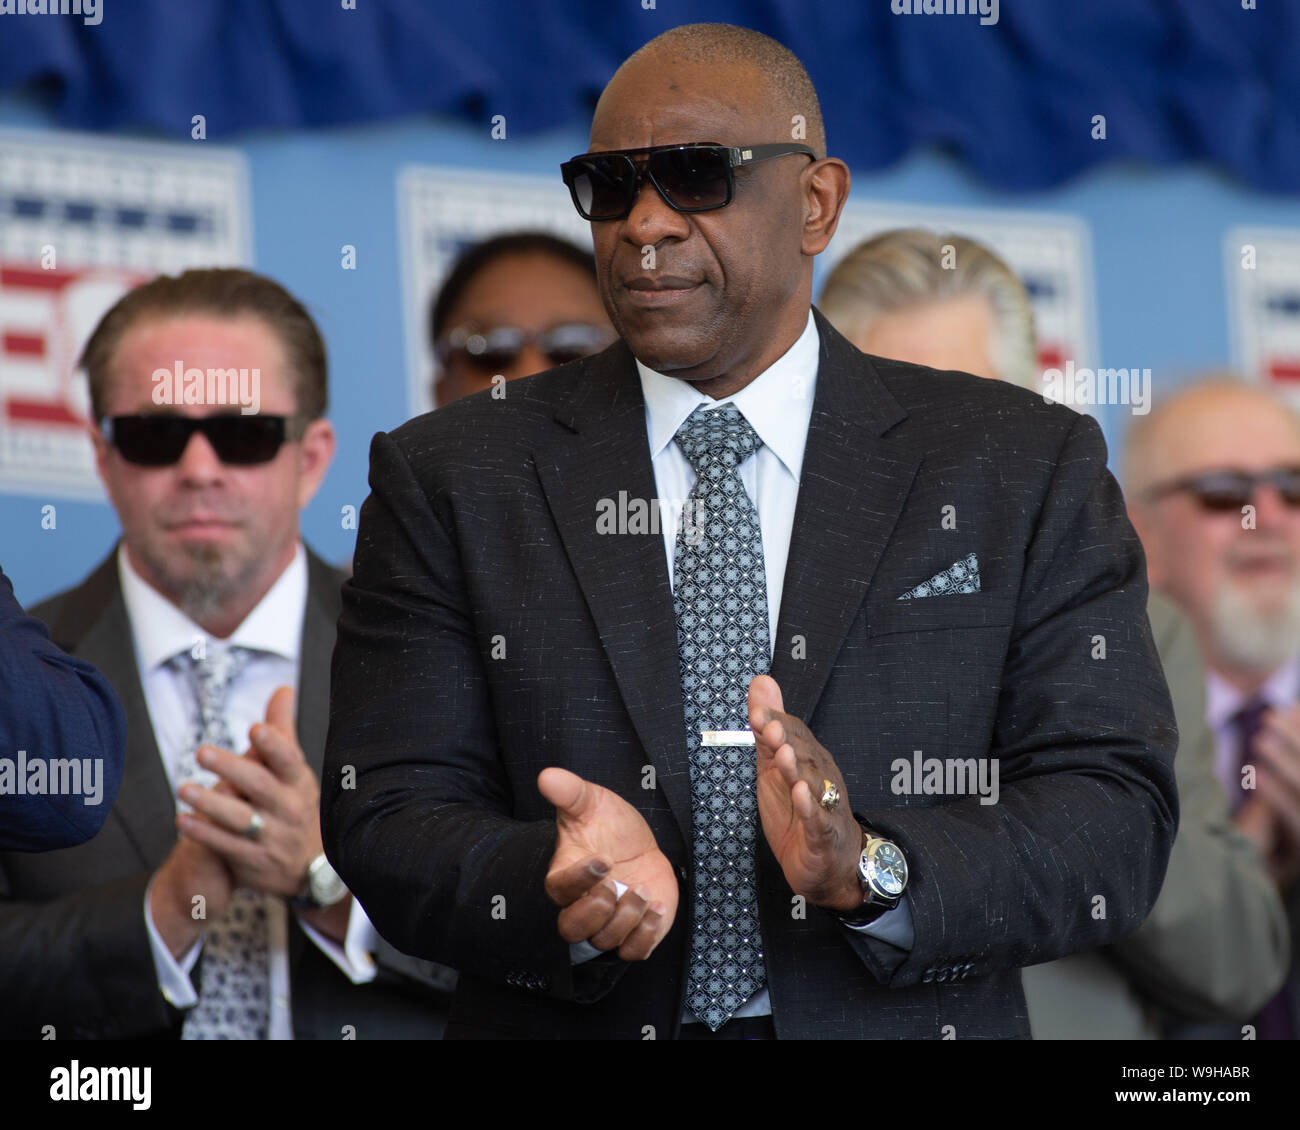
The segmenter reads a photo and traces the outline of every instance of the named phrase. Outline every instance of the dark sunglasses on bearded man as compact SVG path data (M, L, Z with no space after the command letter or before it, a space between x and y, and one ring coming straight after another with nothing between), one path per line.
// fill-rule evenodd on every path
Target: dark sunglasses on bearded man
M240 466L261 464L273 460L289 434L293 417L256 414L232 414L201 417L161 414L112 416L101 421L100 432L106 442L116 448L125 460L136 465L159 467L175 464L182 456L193 434L200 431L223 463Z

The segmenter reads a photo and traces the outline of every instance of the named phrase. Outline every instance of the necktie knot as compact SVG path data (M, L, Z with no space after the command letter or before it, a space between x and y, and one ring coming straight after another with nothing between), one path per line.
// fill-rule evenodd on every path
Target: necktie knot
M227 699L231 686L239 677L254 654L250 649L207 641L197 655L191 650L180 652L169 661L170 665L190 678L198 709L198 730L194 745L208 744L230 749L234 743L226 716Z
M680 449L699 477L705 475L711 467L720 466L730 472L764 443L735 404L728 404L721 408L710 409L702 405L692 413L676 432L675 439Z
M242 646L220 644L213 641L205 641L197 656L194 649L182 651L173 656L169 662L173 668L188 675L193 679L200 694L223 695L243 671L253 654L251 650Z

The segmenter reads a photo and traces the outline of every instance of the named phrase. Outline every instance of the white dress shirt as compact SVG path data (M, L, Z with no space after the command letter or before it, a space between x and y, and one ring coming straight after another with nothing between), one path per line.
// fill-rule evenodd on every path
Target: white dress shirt
M674 440L677 430L700 404L716 408L733 402L762 441L762 446L739 465L740 478L759 515L767 586L769 636L775 651L777 626L804 453L813 404L819 360L820 341L811 309L804 331L788 351L736 394L716 401L697 390L690 382L654 371L636 361L646 407L646 427L661 516L661 526L671 585L679 520L697 475ZM908 950L914 945L914 930L906 895L898 907L858 930ZM740 1017L770 1014L769 992L763 988L733 1015ZM584 941L573 949L574 960L587 960L600 953ZM694 1022L693 1013L685 1012L683 1019Z
M205 647L242 646L255 652L228 690L226 720L240 755L247 750L249 728L265 719L266 705L277 686L290 685L297 696L300 646L308 585L306 553L300 542L290 565L227 641L215 641L134 571L124 546L119 548L117 564L123 597L131 626L140 679L161 758L174 798L179 785L190 779L209 786L218 780L211 772L192 765L192 741L198 730L198 705L188 676L168 663L177 654L190 651L202 640ZM268 1036L272 1039L293 1039L288 954L288 906L276 898L269 903L270 1010ZM377 974L370 953L375 947L376 934L359 902L352 901L345 943L341 946L299 919L300 927L354 984L367 983ZM144 912L160 989L171 1005L183 1009L193 1007L199 999L191 976L202 946L201 939L178 960L173 957L151 918L146 890ZM177 811L191 810L176 797Z

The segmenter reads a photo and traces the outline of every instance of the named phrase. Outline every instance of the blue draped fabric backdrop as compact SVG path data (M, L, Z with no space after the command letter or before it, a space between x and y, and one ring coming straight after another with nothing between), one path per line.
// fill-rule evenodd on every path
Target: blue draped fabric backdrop
M880 169L923 144L948 145L990 184L1015 191L1054 185L1099 162L1131 157L1157 163L1211 162L1263 191L1300 190L1300 3L1260 0L1258 11L1229 0L1000 0L997 24L984 25L978 16L895 14L893 8L921 7L923 0L665 0L649 11L636 0L364 0L347 10L340 0L99 0L100 23L53 16L0 17L0 92L39 80L53 85L58 124L100 130L135 129L188 138L192 114L203 113L211 139L269 127L292 128L364 122L430 112L478 124L499 113L520 136L587 122L592 102L618 63L644 42L673 24L701 20L741 23L777 37L804 59L821 94L835 151L857 169ZM1105 142L1093 138L1089 123L1100 113L1108 122Z

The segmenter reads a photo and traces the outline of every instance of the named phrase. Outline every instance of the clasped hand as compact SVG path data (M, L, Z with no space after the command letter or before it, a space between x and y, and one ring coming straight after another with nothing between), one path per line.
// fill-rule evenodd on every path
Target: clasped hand
M538 786L544 797L557 808L558 841L545 882L548 896L561 908L557 923L560 936L570 943L585 941L600 950L614 950L627 962L647 959L674 923L680 892L674 868L659 848L644 816L617 794L562 768L548 768L539 775ZM799 719L785 713L779 685L767 675L754 678L749 689L749 721L755 736L757 802L762 830L792 890L817 906L850 911L862 903L856 867L862 832L853 815L844 780L832 757ZM827 779L839 789L840 803L829 811L818 802ZM614 880L627 886L620 898Z
M280 687L270 699L264 723L251 727L251 748L242 756L211 746L200 747L198 762L221 778L211 789L189 783L179 789L180 796L195 812L177 817L180 834L212 850L226 863L235 887L246 887L268 894L289 897L302 893L308 864L323 850L319 817L319 785L297 742L290 687ZM255 839L246 836L256 810L263 826Z

